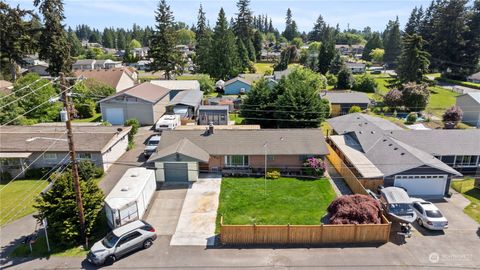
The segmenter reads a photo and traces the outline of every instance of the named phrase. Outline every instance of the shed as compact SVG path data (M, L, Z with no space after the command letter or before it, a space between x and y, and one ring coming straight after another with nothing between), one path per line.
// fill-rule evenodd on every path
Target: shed
M458 96L457 95L456 104L463 112L463 122L476 127L480 127L480 92L468 92L468 93Z
M156 184L154 171L141 167L128 169L105 199L105 210L109 226L113 229L135 220L142 219L148 207L156 189Z
M236 95L250 91L252 88L252 84L248 81L240 77L237 77L225 82L224 89L224 93L227 95Z
M228 125L229 119L229 106L227 105L204 105L199 107L198 114L198 124L201 125L207 125L211 123L215 125Z

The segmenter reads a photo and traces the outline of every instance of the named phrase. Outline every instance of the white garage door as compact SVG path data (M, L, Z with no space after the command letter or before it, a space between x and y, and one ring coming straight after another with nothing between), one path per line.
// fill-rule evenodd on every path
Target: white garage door
M123 109L121 108L106 108L106 121L107 121L113 125L123 125L125 120L124 121Z
M445 189L447 181L447 175L396 175L395 178L394 186L398 187L402 187L406 189L409 195L424 196L443 196L445 192Z

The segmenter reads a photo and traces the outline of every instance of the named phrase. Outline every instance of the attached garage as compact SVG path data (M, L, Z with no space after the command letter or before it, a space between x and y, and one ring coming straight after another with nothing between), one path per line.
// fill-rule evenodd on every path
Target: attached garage
M445 193L448 180L448 175L396 175L395 178L394 186L399 187L405 188L408 194L414 196L437 196L442 197Z
M188 182L188 163L164 163L165 182Z
M121 108L106 108L105 111L105 121L107 121L113 125L123 125L125 121L123 109Z

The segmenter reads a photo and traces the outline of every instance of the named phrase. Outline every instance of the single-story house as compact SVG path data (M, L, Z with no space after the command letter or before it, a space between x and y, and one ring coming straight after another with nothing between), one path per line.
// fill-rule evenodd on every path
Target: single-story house
M283 172L300 172L307 157L323 157L329 153L321 130L317 129L266 129L246 130L242 129L216 130L213 124L206 130L170 130L162 132L162 138L156 152L149 158L148 163L155 168L157 181L166 182L181 182L196 181L200 172L244 173L263 174L265 167L278 169ZM267 158L267 164L265 164L265 154Z
M350 62L345 63L345 64L348 69L350 69L353 74L365 73L366 69L366 65L364 63Z
M148 56L149 48L147 47L144 47L140 48L136 48L132 49L131 54L132 52L132 56L138 58L143 59L147 57Z
M127 68L115 68L111 69L89 70L77 70L73 73L78 77L82 76L86 78L93 79L99 82L103 83L112 87L118 92L134 86L136 82L135 76L133 75L132 71Z
M195 119L197 115L198 109L200 105L203 98L203 92L195 90L181 91L175 94L167 106L166 109L168 113L173 114L179 115L183 118L191 119ZM172 90L170 90L170 97L172 97Z
M73 64L72 65L72 69L75 70L91 70L95 69L95 64L96 60L94 59L79 59Z
M357 45L341 44L337 44L336 46L335 44L335 49L341 53L343 55L351 55L362 54L364 49L364 46L362 45Z
M169 89L147 82L146 82L118 92L113 95L99 101L102 114L102 119L114 125L123 125L126 119L134 118L138 120L141 125L154 125L158 120L166 111L166 106L170 103Z
M26 168L50 168L62 166L69 163L69 149L67 139L65 126L51 125L53 126L4 126L0 131L0 172L7 172L14 176L19 174L23 174ZM121 156L125 153L128 145L128 133L132 127L80 126L82 125L72 125L73 133L78 160L89 160L102 169L106 170Z
M252 89L252 83L248 81L243 78L239 77L237 77L232 79L225 82L224 89L224 93L227 95L235 95L242 94L248 92Z
M13 89L13 84L11 82L4 80L0 80L0 96L3 95L7 95L11 93Z
M328 100L331 106L331 116L333 117L341 115L347 114L352 106L358 106L363 110L367 109L368 105L371 103L366 93L361 92L351 91L327 91L320 93L320 97Z
M467 80L470 82L476 83L480 83L480 72L476 72L478 73L475 73L467 77Z
M146 70L148 66L149 64L150 66L151 61L149 60L139 60L138 62L130 64L129 66L133 67L139 70Z
M51 75L47 71L48 65L49 67L48 63L41 61L42 62L28 67L27 70L30 73L35 73L39 75L40 76L47 76Z
M480 92L469 92L462 95L456 97L456 104L463 112L463 122L476 127L480 127Z
M120 61L115 61L108 59L104 60L95 60L94 67L96 69L103 69L118 68L122 67L122 62Z
M406 188L409 195L429 197L441 197L447 194L452 177L462 176L462 174L474 174L478 173L480 162L480 130L476 129L466 130L405 130L384 119L359 113L354 113L327 120L333 130L333 136L329 136L328 141L345 162L359 178L367 179L371 176L378 179L381 175L385 186L400 186Z
M228 125L229 121L229 106L227 105L203 105L199 107L198 112L198 124L201 125L207 125L211 123L215 125Z

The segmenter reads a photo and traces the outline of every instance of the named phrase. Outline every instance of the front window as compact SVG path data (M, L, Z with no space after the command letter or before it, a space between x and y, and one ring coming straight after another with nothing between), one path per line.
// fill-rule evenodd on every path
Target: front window
M44 153L44 159L49 160L56 160L57 158L57 157L56 153Z
M89 160L91 159L91 154L89 153L78 153L77 156L78 159L82 159Z
M475 166L477 165L477 156L457 156L455 161L455 165L464 167Z
M234 155L230 156L225 156L225 166L228 167L247 167L248 165L248 156L237 155Z

